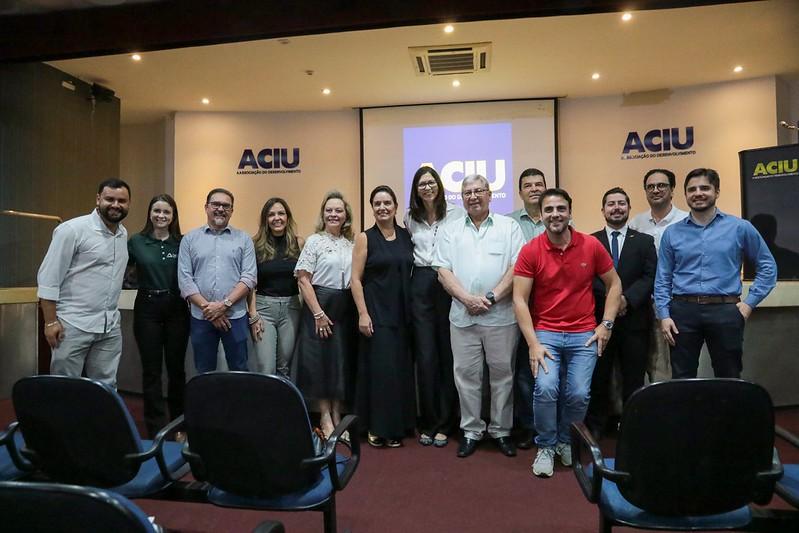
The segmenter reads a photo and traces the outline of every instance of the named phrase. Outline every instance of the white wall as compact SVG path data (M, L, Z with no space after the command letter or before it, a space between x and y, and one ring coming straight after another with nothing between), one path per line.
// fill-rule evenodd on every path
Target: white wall
M322 197L329 190L335 188L343 193L355 210L354 228L361 227L358 216L360 169L358 112L348 110L335 112L279 113L176 113L174 120L174 183L175 197L181 210L181 222L185 232L206 223L204 207L207 192L214 187L228 188L235 195L235 209L231 224L252 234L257 230L260 211L266 200L273 196L283 197L289 204L301 235L311 234L316 222ZM266 174L237 174L238 166L244 149L249 148L256 154L263 148L288 148L290 153L294 147L300 148L300 173Z
M715 168L721 176L721 194L718 204L722 210L739 215L741 202L738 152L745 149L775 145L777 141L775 77L754 79L638 94L562 100L559 109L559 163L560 183L574 198L573 214L578 229L589 232L602 228L604 222L600 210L601 197L606 190L614 186L622 186L630 194L633 214L648 209L642 185L643 174L651 168L669 168L677 174L676 203L685 209L682 187L684 175L695 167ZM636 131L643 137L648 130L678 127L682 133L687 126L694 126L694 155L622 160L622 151L629 132Z

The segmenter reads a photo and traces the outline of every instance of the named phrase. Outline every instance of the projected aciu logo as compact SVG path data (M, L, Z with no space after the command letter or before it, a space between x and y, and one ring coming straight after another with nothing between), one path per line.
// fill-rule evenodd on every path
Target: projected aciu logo
M290 153L288 148L264 148L257 152L249 148L245 148L242 153L238 166L237 174L263 174L286 173L300 173L300 147L294 147Z
M776 177L795 176L799 175L799 159L786 159L764 162L758 162L754 170L753 179L757 179Z
M447 192L447 200L460 199L461 185L462 180L467 176L474 174L480 174L488 179L495 198L504 198L507 194L501 191L506 182L506 161L501 160L494 160L493 175L487 172L488 168L488 161L484 160L468 161L451 161L444 164L439 173L444 187ZM426 162L419 165L435 168L434 163Z
M681 128L676 127L670 128L649 130L642 137L637 130L628 133L622 152L621 159L627 160L662 157L694 155L696 151L691 149L694 145L694 126L686 126L681 133Z

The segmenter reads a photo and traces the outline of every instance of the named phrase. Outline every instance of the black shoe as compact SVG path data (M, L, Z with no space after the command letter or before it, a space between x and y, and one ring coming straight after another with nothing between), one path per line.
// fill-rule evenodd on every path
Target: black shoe
M495 439L495 443L502 453L504 455L508 457L513 457L517 454L515 445L510 437L506 436L504 437L500 437Z
M474 453L480 441L473 439L464 436L461 440L457 452L457 457L464 458L469 456Z
M534 435L532 431L526 429L522 434L520 439L516 443L516 447L523 450L527 450L532 448L534 444Z

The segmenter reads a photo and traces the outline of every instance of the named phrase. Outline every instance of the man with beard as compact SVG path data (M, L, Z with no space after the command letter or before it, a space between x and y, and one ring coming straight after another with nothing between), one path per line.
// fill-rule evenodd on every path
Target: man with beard
M550 478L554 471L554 455L559 455L563 466L571 466L570 423L584 419L588 404L591 379L597 357L601 355L610 338L619 305L621 283L613 267L612 259L596 238L580 233L569 227L572 199L563 189L548 189L541 195L540 202L546 232L528 243L522 248L515 266L513 282L513 306L521 330L529 347L529 363L535 378L534 413L538 451L532 466L533 475ZM597 326L594 314L593 280L598 275L607 288L602 322Z
M118 303L128 259L127 231L120 223L128 213L130 201L130 188L123 180L109 179L99 184L95 210L90 214L71 219L61 224L54 230L52 240L38 273L38 294L44 318L44 334L52 350L51 374L80 377L85 370L86 376L115 387L117 370L122 349L121 320Z
M701 345L707 342L715 377L739 378L742 368L742 348L744 324L754 309L776 285L777 270L775 262L764 240L750 222L722 212L715 207L720 191L720 180L717 171L707 168L697 168L687 174L684 184L685 196L691 212L687 218L667 228L661 241L654 293L657 316L660 320L662 334L671 347L672 378L696 378ZM741 301L742 286L740 272L744 256L756 267L756 276L745 299Z
M188 300L191 305L190 335L196 370L200 373L216 370L219 341L223 343L228 369L232 371L247 371L247 340L249 333L246 296L255 287L257 278L256 256L252 238L244 232L228 225L235 205L233 194L226 189L216 188L208 193L205 206L207 224L186 234L181 241L178 258L178 283L182 297Z
M673 192L676 185L676 177L672 171L665 169L651 169L644 175L643 184L650 210L638 214L628 223L631 229L653 236L655 240L655 249L658 250L663 233L667 227L685 218L689 214L673 204ZM671 378L671 369L669 347L660 330L659 320L651 320L647 371L650 382L662 381Z
M453 298L450 313L451 344L453 353L455 382L460 401L462 438L457 453L462 458L473 454L486 430L504 455L511 457L517 454L510 436L513 414L513 371L518 332L510 298L513 266L524 241L520 226L509 217L488 212L492 194L486 177L476 174L465 177L462 183L462 194L466 216L448 223L440 235L432 265L438 271L438 278L444 288ZM481 417L483 365L488 365L490 390L490 422L487 427Z
M622 285L620 305L612 336L605 349L604 356L598 359L591 383L591 395L586 422L596 437L600 438L607 422L610 400L610 388L614 362L618 360L621 372L622 399L625 403L632 393L643 385L646 371L650 328L652 320L650 303L653 289L657 260L653 236L635 231L627 226L630 209L629 195L621 188L617 187L609 190L603 195L601 210L607 227L592 234L610 254ZM596 277L593 290L596 303L595 315L598 321L604 316L605 285Z
M515 396L514 401L514 425L519 433L516 446L521 449L528 449L532 448L534 435L533 396L534 382L528 359L528 347L521 337L517 345L514 381ZM535 168L527 168L520 174L518 184L518 193L524 207L507 215L517 221L523 231L525 243L545 232L545 227L541 216L539 200L541 195L547 188L545 176L542 171Z

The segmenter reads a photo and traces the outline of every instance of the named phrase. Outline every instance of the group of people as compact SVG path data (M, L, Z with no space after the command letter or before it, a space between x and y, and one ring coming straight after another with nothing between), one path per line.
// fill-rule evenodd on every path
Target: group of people
M263 207L255 237L232 227L233 193L215 188L206 197L207 224L181 236L176 203L168 194L152 198L145 227L128 241L122 222L129 209L130 189L122 180L108 180L99 185L96 211L60 224L39 271L39 287L46 337L53 350L52 373L87 376L114 385L122 344L117 303L126 267L135 267L139 287L134 310L134 332L142 360L145 421L150 434L182 412L185 351L190 338L197 372L215 371L220 340L229 370L255 370L291 378L319 416L320 431L328 436L346 411L358 413L371 446L393 448L417 430L421 446L445 447L460 421L459 457L469 457L487 434L505 456L516 456L516 448L539 447L531 469L536 476L552 477L556 455L565 466L571 465L570 423L585 419L597 436L605 429L610 412L610 379L615 361L621 369L623 401L646 381L696 376L701 346L707 343L716 376L740 377L744 321L776 284L776 265L764 241L749 222L716 209L720 178L712 168L694 169L682 183L690 212L681 211L671 202L677 179L669 169L652 169L642 179L650 209L630 220L630 197L619 186L606 191L600 204L606 226L589 236L574 229L571 197L564 189L548 188L542 171L526 168L517 181L523 207L507 216L491 212L490 182L479 174L462 180L463 208L446 203L442 181L434 169L423 165L414 175L403 226L397 223L398 198L390 186L377 186L368 197L376 224L354 236L352 210L342 194L332 191L323 198L315 233L302 240L286 200L271 197ZM756 266L756 277L746 297L741 301L740 265L745 258ZM487 422L482 415L484 382L489 386L490 412ZM165 361L168 377L168 406L162 397L161 368ZM253 341L254 353L248 355L248 337Z

